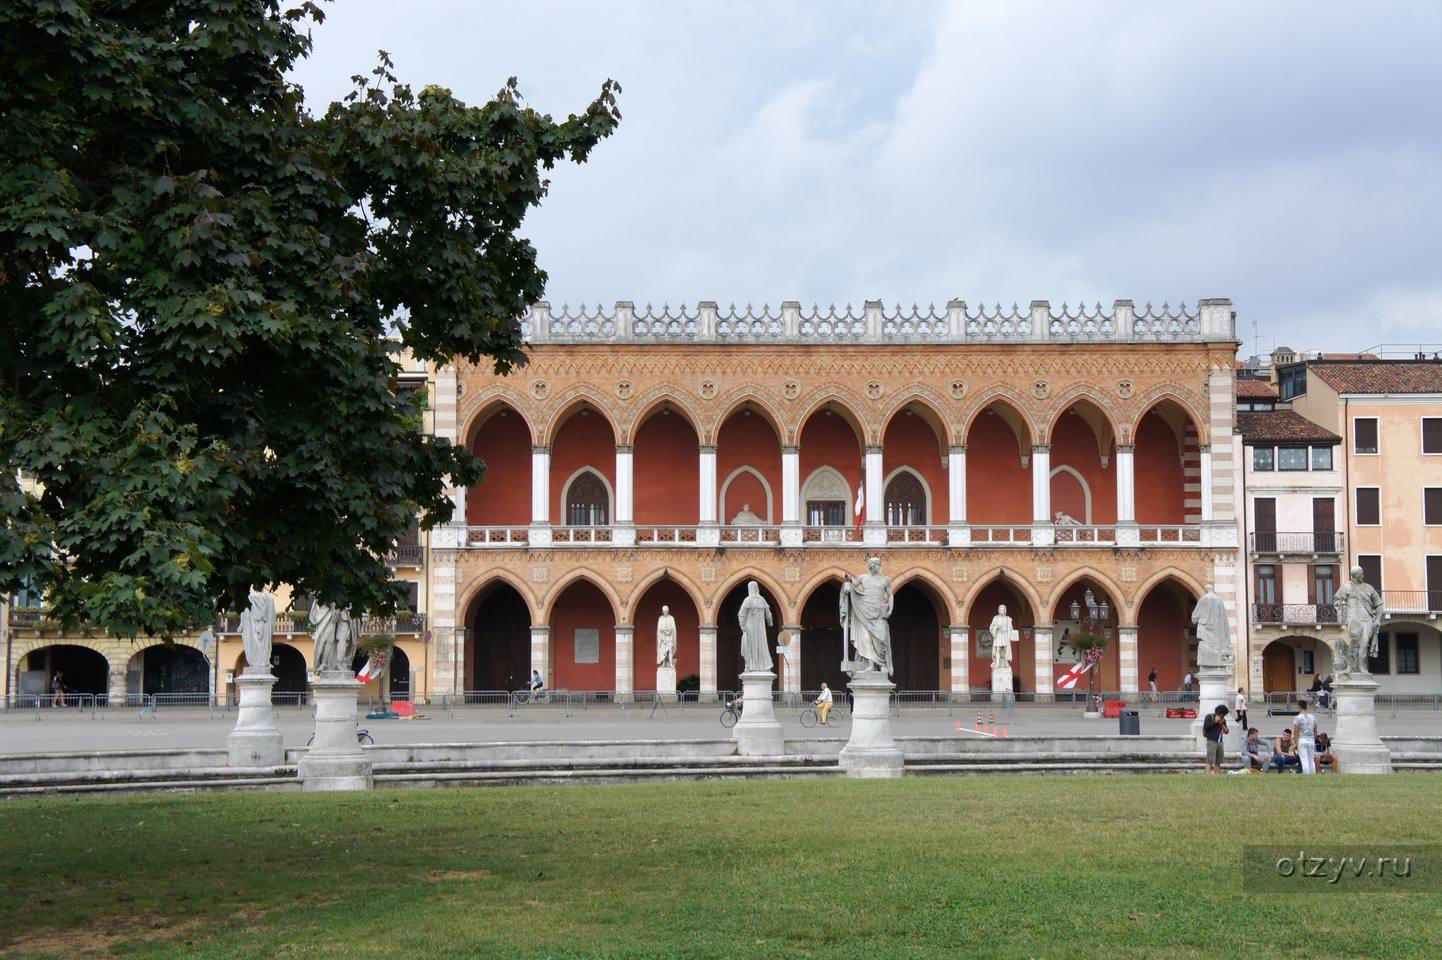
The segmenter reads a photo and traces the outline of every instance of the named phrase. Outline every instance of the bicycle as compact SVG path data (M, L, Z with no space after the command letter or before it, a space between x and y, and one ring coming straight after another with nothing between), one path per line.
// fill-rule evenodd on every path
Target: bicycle
M720 721L723 727L729 728L734 727L741 715L741 710L734 701L727 703L720 716Z
M357 737L357 742L362 745L372 745L376 742L366 729L358 729L356 733ZM314 733L307 743L308 747L313 746L315 737Z
M818 709L813 706L802 711L799 716L802 726L810 728L816 726L820 721L820 714ZM830 712L823 726L836 726L840 723L836 718L836 712L834 708Z
M541 690L533 692L530 690L519 690L515 692L516 703L519 705L530 703L546 704L551 702L551 696L549 690L542 688Z

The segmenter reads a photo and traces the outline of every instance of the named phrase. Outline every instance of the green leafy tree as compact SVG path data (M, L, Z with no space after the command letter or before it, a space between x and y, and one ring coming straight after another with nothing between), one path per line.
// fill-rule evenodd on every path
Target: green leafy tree
M517 317L542 295L546 277L518 226L547 193L543 172L559 160L581 161L620 121L610 81L585 111L559 123L524 106L513 80L484 106L469 107L438 86L415 92L392 77L388 59L322 116L313 115L285 73L311 49L308 28L323 12L311 3L286 11L274 0L17 0L0 6L0 589L11 590L24 578L45 590L53 613L68 625L169 637L208 620L217 606L239 607L250 585L279 583L380 615L393 611L397 597L383 558L418 516L426 528L450 518L447 480L467 486L481 479L484 466L465 450L414 431L420 400L395 391L397 339L421 359L489 362L499 374L525 362Z

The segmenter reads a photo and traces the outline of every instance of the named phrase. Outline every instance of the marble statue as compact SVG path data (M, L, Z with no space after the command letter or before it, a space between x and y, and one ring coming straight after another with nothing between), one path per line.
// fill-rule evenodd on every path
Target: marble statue
M1216 668L1228 666L1233 658L1229 621L1223 600L1216 595L1211 584L1206 584L1203 598L1199 599L1192 615L1192 621L1196 628L1198 643L1197 661L1199 668Z
M249 604L240 616L240 628L247 665L246 673L269 674L271 670L272 641L275 624L275 599L268 594L252 589L249 595Z
M1378 591L1364 581L1364 572L1361 567L1352 567L1350 580L1335 592L1334 603L1338 608L1345 607L1345 615L1343 637L1337 641L1334 653L1334 666L1339 679L1361 675L1369 675L1367 657L1377 653L1379 632L1384 605Z
M338 671L349 673L355 656L359 629L359 624L348 611L316 602L312 604L309 616L311 633L314 640L314 664L317 672Z
M1001 605L989 628L992 638L992 665L994 670L1009 668L1011 660L1011 646L1015 639L1015 631L1012 619L1007 613L1006 605Z
M848 574L841 588L840 611L844 635L855 652L855 659L864 671L880 671L890 676L893 669L888 619L893 610L894 598L891 579L881 574L881 558L873 557L868 560L868 571L854 581Z
M731 525L759 525L763 523L762 519L752 511L749 502L743 504L741 511L736 514L731 520Z
M1054 517L1054 525L1059 526L1081 526L1080 522L1073 517L1063 511L1056 511Z
M769 604L759 595L759 584L752 580L748 584L748 594L741 605L739 613L739 620L742 632L741 649L746 672L765 672L772 670L773 664L769 649L766 628L774 623Z
M674 669L677 647L677 633L674 619L669 613L669 607L664 605L657 622L656 631L657 665L661 667Z

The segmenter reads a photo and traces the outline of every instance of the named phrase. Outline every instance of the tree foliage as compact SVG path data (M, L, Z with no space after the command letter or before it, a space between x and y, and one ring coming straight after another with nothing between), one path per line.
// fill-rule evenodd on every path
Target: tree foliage
M383 558L418 517L426 528L450 518L447 480L466 486L480 480L483 466L464 449L414 431L420 400L396 390L397 340L423 360L489 362L501 374L525 362L517 317L545 288L534 248L516 233L524 216L547 193L542 171L565 159L579 163L620 121L610 81L583 112L558 123L524 105L513 80L482 107L467 106L438 86L414 92L394 79L388 58L343 101L314 116L285 73L310 50L309 24L323 18L313 3L285 11L275 0L18 0L0 7L0 509L0 590L30 578L65 623L169 637L210 619L216 606L240 604L251 584L291 583L301 591L377 613L391 612L397 598ZM40 487L18 483L17 469Z

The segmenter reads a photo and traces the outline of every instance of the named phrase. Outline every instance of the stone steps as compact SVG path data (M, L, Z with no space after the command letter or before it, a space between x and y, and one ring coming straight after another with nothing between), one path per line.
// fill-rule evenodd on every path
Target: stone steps
M11 798L29 796L97 794L101 795L143 793L182 793L291 790L301 788L294 767L258 768L211 767L207 768L152 770L85 771L0 777L0 797Z

